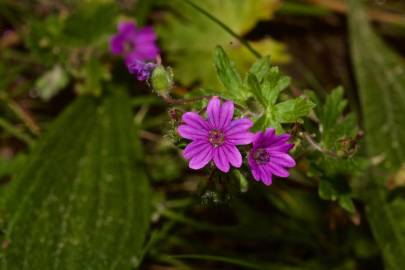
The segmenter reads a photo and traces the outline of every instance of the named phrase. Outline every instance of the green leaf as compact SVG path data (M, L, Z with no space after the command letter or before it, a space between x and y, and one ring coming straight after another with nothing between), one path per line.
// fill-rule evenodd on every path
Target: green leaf
M283 264L277 263L273 263L261 262L256 260L254 261L233 257L217 255L199 254L186 254L184 255L175 255L171 256L172 258L183 259L191 259L198 260L215 261L220 262L231 265L234 265L242 269L261 270L270 270L274 269L281 270L290 270L307 269L311 268L303 267L291 266Z
M328 130L335 126L338 119L341 115L347 104L347 101L343 99L343 97L344 91L342 87L338 87L329 94L326 100L321 117L322 125L323 123L323 128L324 130Z
M295 99L292 99L276 104L274 108L275 109L274 113L278 122L283 123L293 123L297 121L301 118L309 114L310 111L314 108L315 104L308 99L301 96Z
M344 91L342 87L336 87L327 97L325 103L318 111L318 116L321 122L321 133L322 137L321 142L324 147L331 150L336 152L342 149L345 146L339 141L346 139L353 140L356 135L358 131L357 122L354 113L350 113L345 116L343 114L344 110L347 105L347 100L343 99Z
M267 100L263 95L261 87L257 78L254 74L250 73L248 73L247 76L247 83L251 92L252 92L258 101L265 107L268 105Z
M367 204L367 211L370 224L375 237L383 252L387 268L392 269L403 269L405 262L405 215L405 201L403 197L397 197L392 200L387 200L388 192L386 188L386 182L389 175L395 174L405 162L405 70L405 64L399 55L391 49L377 36L368 23L367 15L359 0L349 0L349 22L353 63L359 89L359 93L364 117L364 124L367 147L367 151L370 158L377 156L384 157L383 163L372 168L367 178L369 179L368 186L363 194Z
M93 57L80 69L76 76L81 82L76 84L76 92L82 95L87 95L100 96L102 92L102 86L104 81L110 80L111 76L109 69L98 60L97 58Z
M246 99L247 94L244 90L242 80L239 74L232 61L228 57L222 47L217 46L214 52L214 56L213 61L217 72L218 78L221 82L225 88L227 95L231 97L237 101L242 101Z
M7 176L14 176L19 171L21 166L26 163L26 155L24 154L18 154L18 155L10 159L0 156L0 179Z
M280 93L286 89L290 85L291 81L290 77L283 75L277 67L271 67L270 64L266 58L260 59L253 65L245 78L245 88L250 91L263 107L264 113L255 121L254 130L263 130L270 126L276 128L277 132L283 132L282 124L290 123L294 123L301 120L301 118L308 115L311 110L315 107L315 104L307 98L301 96L295 99L291 99L277 104Z
M5 196L0 205L0 211L5 214L5 239L10 245L0 250L0 269L125 269L129 269L139 264L138 260L149 224L149 193L148 182L141 164L142 155L139 138L133 124L129 97L115 88L113 94L107 97L98 105L96 100L84 97L78 98L56 121L45 136L41 139L21 173L7 188Z
M318 188L319 195L322 199L335 201L338 197L338 192L332 183L328 181L324 180L325 181L320 181L319 186L319 190Z
M28 34L24 36L26 45L30 50L31 54L42 64L51 65L58 61L63 64L68 63L73 66L80 65L84 53L88 57L88 53L93 50L99 52L106 52L109 37L115 30L115 20L118 14L118 5L115 3L101 3L93 1L80 1L76 6L72 13L67 13L68 16L51 15L44 18L34 17L29 19L28 24L30 27Z
M82 1L70 16L68 16L63 26L63 36L60 37L60 41L64 42L64 45L73 46L87 46L91 43L99 42L102 39L107 40L110 33L114 31L115 27L114 21L118 13L119 9L117 4L113 2L106 2L102 3L94 1Z
M249 73L254 74L257 78L260 84L261 83L266 75L270 72L271 66L270 62L269 57L262 57L254 63L253 64L249 70Z
M356 210L352 199L348 195L344 195L339 197L339 205L344 209L351 213L355 213Z
M291 80L290 77L283 75L280 71L278 67L272 67L269 72L264 79L262 86L263 90L262 91L268 101L268 104L274 105L276 102L281 92L287 88L290 84Z
M350 189L345 182L341 177L336 177L334 178L325 178L320 181L318 191L319 195L322 199L327 200L338 201L339 205L344 209L350 213L355 213L355 207L349 193Z
M247 71L256 58L233 37L218 25L182 1L175 0L173 1L162 1L166 7L171 7L176 13L165 12L165 21L156 27L160 41L169 61L174 64L174 72L177 79L184 85L191 85L198 82L205 87L215 88L219 86L212 68L212 58L214 48L219 45L225 48L240 70ZM243 0L208 0L200 1L192 0L199 6L217 18L239 35L242 36L252 30L259 20L269 20L278 6L278 1L270 0L247 1ZM284 45L270 38L266 38L249 43L263 55L270 55L274 63L284 63L290 61Z

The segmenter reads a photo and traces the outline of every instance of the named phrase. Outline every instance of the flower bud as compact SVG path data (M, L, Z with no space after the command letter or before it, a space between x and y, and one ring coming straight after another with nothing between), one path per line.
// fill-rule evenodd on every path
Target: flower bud
M150 83L153 89L160 95L166 95L172 88L174 83L173 80L173 75L172 70L170 67L166 68L161 65L159 65L153 69L150 79Z

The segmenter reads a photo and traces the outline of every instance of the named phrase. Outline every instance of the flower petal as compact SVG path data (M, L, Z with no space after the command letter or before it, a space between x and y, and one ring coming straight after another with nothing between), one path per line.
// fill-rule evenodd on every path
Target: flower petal
M265 132L264 133L264 139L268 140L272 140L275 134L275 129L273 128L267 128Z
M227 173L228 172L230 168L229 161L226 154L223 149L223 147L218 147L213 149L213 159L215 164L218 169L225 173Z
M287 177L289 176L289 172L280 166L276 165L278 164L272 163L271 162L266 165L266 166L271 172L273 174L280 177Z
M136 47L136 51L135 49L132 53L133 53L137 56L133 56L135 57L139 60L144 61L154 61L158 55L159 53L159 48L153 43L149 43L151 44L142 44Z
M146 26L141 29L137 30L136 34L134 37L134 41L136 45L141 45L145 43L150 43L154 44L157 38L157 36L152 26Z
M266 185L268 186L272 184L272 175L271 171L267 170L269 169L265 167L267 166L258 166L260 173L262 182Z
M123 48L125 40L125 39L121 34L117 34L113 36L112 36L110 40L110 49L112 53L112 54L117 55L122 53L123 52Z
M190 168L196 170L203 168L205 166L212 160L213 156L212 157L213 152L213 148L211 147L205 147L197 154L190 160L189 165Z
M242 158L241 154L235 145L224 144L222 147L231 165L238 168L241 167L242 163Z
M242 131L246 131L250 129L253 125L253 123L250 119L246 118L242 118L240 119L234 120L228 125L224 128L224 131L225 135L230 135L241 132Z
M254 134L250 132L246 131L242 131L238 133L234 133L230 136L228 135L224 135L226 136L225 139L228 144L239 145L243 145L250 144L253 140Z
M180 125L177 129L177 130L181 137L191 140L207 140L208 136L208 132L205 130L198 129L188 125Z
M260 132L256 133L253 143L254 147L257 148L263 148L270 147L273 143L273 141L276 135L275 134L275 129L273 128L269 128L264 132Z
M182 117L182 121L188 125L194 128L209 131L209 126L208 122L204 119L198 114L194 112L186 112Z
M282 144L268 147L268 151L276 151L281 152L288 153L288 151L294 147L294 144L284 143L286 144Z
M272 140L272 144L270 145L277 146L275 145L280 145L286 143L291 137L291 135L289 134L283 134L278 136L276 135Z
M216 129L219 128L220 120L220 101L218 97L213 97L209 102L207 107L208 121L211 125L212 127Z
M117 28L119 33L128 34L134 34L136 31L136 24L132 21L123 21L119 23Z
M226 101L221 105L219 117L219 128L221 129L229 125L232 119L234 112L234 105L232 101Z
M183 155L185 159L191 159L195 156L199 154L200 152L206 148L211 148L212 146L208 142L200 140L195 140L197 141L193 141L187 145L183 152Z
M278 165L284 167L294 167L296 164L295 160L289 155L285 153L279 152L270 151L269 153L271 158L270 157L270 162L273 162Z
M261 181L261 177L260 170L257 168L253 169L251 169L252 174L254 179L257 181Z

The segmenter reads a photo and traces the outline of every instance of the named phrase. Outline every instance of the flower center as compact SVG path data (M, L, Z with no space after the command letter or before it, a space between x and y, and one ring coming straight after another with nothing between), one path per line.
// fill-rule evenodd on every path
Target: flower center
M270 160L270 154L263 148L259 148L253 153L253 157L256 162L261 165L262 164L267 164Z
M127 42L124 42L124 53L126 54L130 53L134 51L135 47L133 43L134 42L129 41L125 41Z
M225 137L223 132L219 130L212 130L209 132L209 136L208 139L211 144L215 147L219 146L223 144L225 140Z

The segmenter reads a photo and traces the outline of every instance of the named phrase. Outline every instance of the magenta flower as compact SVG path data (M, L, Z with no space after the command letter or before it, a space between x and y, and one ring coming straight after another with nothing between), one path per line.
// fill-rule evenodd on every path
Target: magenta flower
M263 132L259 132L255 134L253 141L253 146L248 155L248 163L252 172L254 179L258 181L262 181L265 185L272 185L272 174L281 177L288 177L290 173L284 168L290 168L295 166L295 161L288 153L293 146L293 144L287 143L291 136L288 134L276 135L274 128L270 128Z
M129 73L135 75L139 81L144 81L148 80L152 72L157 65L157 64L149 62L146 63L141 61L135 61L132 63L130 63L127 65Z
M148 26L143 28L137 28L134 22L121 22L118 26L118 33L111 37L110 42L110 46L111 52L115 55L123 55L126 64L128 68L134 65L147 64L156 60L159 53L159 49L156 43L157 37L152 27ZM146 78L145 80L149 78L151 72L145 73L146 68L139 68L143 74L134 73L137 77Z
M218 169L225 173L229 171L231 165L238 168L242 166L242 157L236 145L242 145L251 144L254 135L249 130L253 124L251 120L246 118L232 120L234 112L234 105L232 101L225 101L222 106L218 97L213 97L210 101L207 108L208 120L203 119L199 114L192 112L187 112L182 117L183 125L178 126L178 131L181 137L193 141L184 149L183 156L189 161L189 168L197 170L203 168L212 160Z

